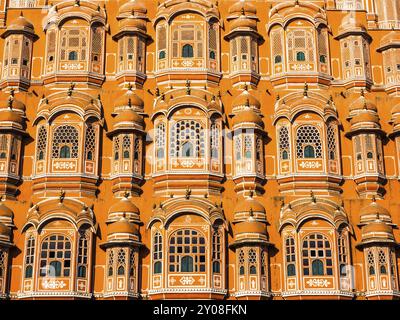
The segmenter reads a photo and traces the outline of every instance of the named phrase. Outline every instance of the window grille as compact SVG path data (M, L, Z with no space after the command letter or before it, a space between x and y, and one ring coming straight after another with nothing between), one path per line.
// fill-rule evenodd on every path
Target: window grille
M70 150L69 158L78 158L78 152L79 144L78 131L75 127L68 125L61 125L56 128L53 134L52 158L61 158L62 154L61 150L66 147Z
M296 143L297 149L297 158L304 158L309 157L318 158L322 158L322 146L321 142L320 133L318 129L314 126L309 125L305 125L300 127L297 131ZM306 153L307 148L312 147L314 152L314 156Z
M317 234L312 234L305 237L302 244L302 254L303 274L306 276L312 275L315 276L333 275L333 264L332 251L330 243L324 235L315 233Z

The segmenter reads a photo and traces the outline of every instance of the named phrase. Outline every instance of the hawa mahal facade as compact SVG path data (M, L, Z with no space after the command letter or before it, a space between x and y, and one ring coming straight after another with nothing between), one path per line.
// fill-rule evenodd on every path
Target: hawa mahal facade
M400 0L256 0L252 1L182 0L92 1L0 0L0 197L0 299L399 299L400 149Z

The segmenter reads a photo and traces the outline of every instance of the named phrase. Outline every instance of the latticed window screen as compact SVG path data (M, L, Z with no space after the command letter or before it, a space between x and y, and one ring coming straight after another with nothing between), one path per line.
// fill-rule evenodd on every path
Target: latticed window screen
M157 39L158 51L158 55L159 59L162 59L166 57L167 41L167 36L166 27L165 25L161 25L157 27ZM164 54L161 54L161 52L164 52Z
M258 161L262 161L263 157L263 142L261 138L259 137L257 137L256 142L256 160Z
M213 273L221 273L222 255L223 254L222 250L222 246L221 233L219 230L215 230L213 234L213 240L212 261L212 265Z
M69 277L71 273L71 262L72 256L71 247L71 243L69 239L63 235L52 235L44 239L42 243L40 257L40 276L61 277Z
M108 267L107 274L109 277L114 275L114 253L112 249L108 251L108 260L107 258Z
M165 137L166 133L165 124L163 123L159 123L156 128L155 139L156 153L156 157L159 159L164 157L165 153L165 143L166 139Z
M5 134L1 134L0 137L0 159L5 159L7 157L8 149L8 136Z
M129 259L129 276L131 277L135 277L136 275L136 261L135 250L133 249L131 249Z
M320 234L312 234L305 237L302 244L302 257L303 273L305 276L312 275L318 275L322 276L327 275L333 275L333 264L332 251L330 243L328 239L324 235Z
M158 274L162 272L163 249L162 242L162 236L160 232L156 232L153 238L153 270L154 274Z
M336 129L334 124L330 124L327 129L328 149L329 159L332 160L336 160L337 158L337 152L336 133Z
M36 1L38 0L10 0L9 5L10 8L31 8L36 7Z
M244 141L244 152L245 158L251 158L253 153L253 137L250 135L246 135Z
M371 249L367 249L367 256L368 270L368 274L370 275L374 275L376 274L375 265L375 258L374 253Z
M52 158L60 158L63 156L66 158L78 158L79 140L78 130L74 127L69 125L61 125L56 128L53 135ZM69 150L69 157L67 156Z
M239 275L244 275L245 273L244 267L245 261L245 257L244 250L242 249L240 249L238 253L238 263L239 271Z
M183 229L174 232L170 237L169 248L169 255L168 259L169 269L170 272L206 272L206 243L205 239L201 233L192 229Z
M343 230L339 233L338 240L338 257L339 269L340 275L346 275L347 271L346 272L346 267L349 263L348 258L347 242L347 238L345 233Z
M203 128L199 122L194 120L180 120L171 127L171 132L170 155L174 157L203 157L205 153L205 149L204 132Z
M216 158L218 158L219 152L220 129L218 124L214 122L213 121L210 127L210 139L211 153L211 157L215 159Z
M77 258L77 277L81 278L85 278L87 276L88 262L88 256L89 240L89 236L86 230L80 230L79 233L78 249Z
M11 144L11 160L17 160L18 155L19 143L20 139L14 136L11 140L12 141Z
M290 145L289 132L288 128L284 126L279 129L279 134L278 132L279 140L279 149L280 159L283 160L290 159Z
M96 128L92 125L88 125L87 130L86 128L85 145L85 154L86 160L95 160L96 156L96 151L95 153L96 145Z
M55 58L56 40L56 31L54 30L49 30L47 34L47 43L46 41L47 47L47 64L51 64L53 63Z
M114 136L113 140L114 150L114 160L119 160L120 156L120 150L119 152L120 146L120 140L118 136Z
M315 47L314 34L312 29L292 29L287 32L288 55L289 63L297 62L304 63L314 63L314 53Z
M25 278L32 278L33 274L33 270L35 251L35 240L34 236L30 235L32 236L28 236L26 243L25 254Z
M257 274L257 267L258 261L257 257L257 253L255 249L249 249L248 254L248 265L249 271L248 271L250 275L254 275Z
M235 136L234 139L234 148L236 160L241 160L242 158L242 138L239 136Z
M387 258L386 251L382 249L379 249L378 252L378 258L379 270L380 274L386 274L388 273L387 266Z
M125 135L123 138L122 144L123 158L125 159L129 159L131 155L132 137L129 135Z
M184 48L191 46L193 50L194 58L203 58L203 29L201 25L193 23L194 24L179 24L175 26L176 30L173 30L172 46L173 50L173 58L182 58L185 51Z
M141 159L141 146L142 148L141 139L137 137L134 140L134 160L138 160Z
M117 275L122 276L120 275L125 275L126 267L126 253L124 249L122 248L118 250L117 255Z
M6 261L7 255L5 250L1 249L0 250L0 278L1 280L4 276L5 278L6 264L7 263Z
M96 27L92 27L92 61L96 61L101 62L102 55L103 49L103 44L104 32L103 27L97 26Z
M305 125L300 127L297 131L296 140L297 158L322 158L322 145L319 130L315 126L309 125ZM312 155L312 151L308 150L314 150Z
M287 237L285 241L286 259L286 268L287 276L294 276L296 273L296 253L295 242L293 237Z
M271 45L272 57L274 64L278 64L282 62L283 60L283 30L277 29L279 30L272 30L270 35Z
M82 28L77 28L75 29L62 29L61 34L61 44L60 59L63 61L70 61L76 60L85 61L87 60L86 55L88 51L87 45L88 37L88 33L86 29Z
M209 32L208 37L209 35L209 58L214 60L216 59L217 49L217 32L218 24L214 23L210 23L208 27L209 27Z
M329 59L328 38L328 32L326 28L325 28L320 27L317 31L318 47L318 55L319 63L323 66L327 67L329 64L328 59ZM328 69L325 69L325 72L328 72Z
M266 276L267 275L268 267L268 251L265 249L264 248L261 252L261 274L262 276Z

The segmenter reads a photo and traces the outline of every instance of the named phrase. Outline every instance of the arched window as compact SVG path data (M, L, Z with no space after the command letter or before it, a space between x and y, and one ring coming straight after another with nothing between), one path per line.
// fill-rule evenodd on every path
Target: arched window
M123 248L118 251L117 258L117 275L125 275L126 263L126 254Z
M78 265L77 271L78 269L77 276L80 278L86 278L87 273L88 259L88 255L89 235L87 230L81 229L83 230L79 230L78 252L77 253L77 267Z
M211 124L210 129L210 140L211 152L211 156L213 159L217 159L219 154L219 139L220 135L219 126L216 122L213 121Z
M112 249L109 251L108 258L108 269L107 274L109 277L113 276L114 272L114 253Z
M308 145L304 147L304 158L315 158L315 151L313 146Z
M216 59L216 55L215 51L210 51L210 56L209 54L210 59L211 59L215 60Z
M300 127L297 131L296 138L296 142L297 158L322 158L322 145L319 130L314 126L309 125L305 125Z
M247 135L245 137L245 144L244 148L245 148L244 152L245 158L250 159L252 158L253 150L253 141L251 136Z
M297 52L296 55L296 59L297 61L301 61L302 62L306 60L306 57L304 52L300 51L301 52Z
M183 44L182 51L182 58L192 58L194 55L193 50L193 46L189 44L185 44L184 46Z
M336 130L334 124L330 124L327 129L327 140L328 148L329 160L336 160L337 158L336 136Z
M182 229L173 233L170 239L169 246L169 272L206 272L206 244L205 239L198 231L191 229Z
M4 277L2 276L5 276L6 263L7 263L6 258L6 252L4 250L0 249L0 279Z
M71 51L70 53L69 51L68 58L70 61L78 60L78 53L75 51Z
M39 130L36 147L36 160L44 160L45 155L46 157L47 138L47 131L46 127L42 126Z
M287 276L294 276L296 273L295 262L296 264L296 257L295 242L293 237L287 237L285 241L285 247L287 270Z
M85 148L86 160L94 160L95 151L96 145L96 130L94 126L90 124L89 124L86 129L85 142Z
M279 63L283 62L282 61L282 57L280 55L276 55L278 56L275 56L274 61L276 64Z
M71 247L71 243L68 238L63 235L52 235L44 239L41 246L40 261L40 276L43 277L47 276L54 277L61 277L59 276L69 277L71 270L71 262L72 256Z
M311 234L305 237L302 244L302 250L303 272L304 276L313 275L333 275L333 264L332 251L330 243L328 239L324 235L315 233L316 234Z
M170 153L172 157L203 157L205 153L205 145L204 132L203 128L200 123L194 120L181 120L174 124L171 129L171 134Z
M234 147L235 149L236 160L241 160L242 156L242 140L240 136L236 136L234 137L235 145Z
M279 140L279 148L281 160L284 160L289 159L290 155L290 149L289 132L287 127L285 126L284 126L280 128L278 132Z
M378 254L378 258L379 268L380 274L387 274L387 258L385 250L379 249Z
M60 154L59 158L65 159L67 158L71 158L71 156L70 147L68 146L62 146L60 149Z
M78 135L78 131L75 127L68 125L61 125L56 128L53 133L53 138L52 157L55 158L74 158L74 159L78 158L78 150L79 144Z
M165 59L166 57L166 52L163 50L159 52L159 59Z
M154 265L153 266L154 271L153 269L154 274L158 274L162 273L162 263L163 255L162 240L162 236L160 232L156 232L153 239L153 261Z
M248 255L249 273L250 275L254 275L257 274L257 259L258 261L257 253L255 249L251 249L248 251Z
M244 254L244 250L242 249L241 248L238 254L238 263L239 271L239 275L244 275L245 271L244 266L245 261Z
M368 250L367 253L368 271L369 275L375 275L375 261L374 252L372 250Z
M348 253L346 234L344 230L339 231L338 240L338 261L340 270L339 271L341 276L347 276L347 266L349 262L348 261Z
M127 135L126 134L123 138L123 157L124 159L128 159L130 158L131 144L131 137Z
M156 130L155 140L156 152L156 156L158 159L162 159L164 158L165 142L165 134L166 136L165 124L163 123L161 123L157 125Z
M5 159L7 155L8 149L8 139L7 135L3 134L0 137L0 157L1 159Z
M312 262L312 275L316 276L320 275L324 275L324 266L322 261L318 259L317 259L313 261Z
M25 278L32 278L33 274L33 270L35 251L35 239L33 236L29 236L29 237L26 242L25 261Z
M191 256L184 256L181 258L181 262L180 271L183 272L193 272L193 257Z
M221 261L223 252L222 251L222 243L221 234L219 230L215 230L213 234L212 241L213 241L212 245L213 245L212 249L213 273L215 273L219 274L221 271Z
M113 140L114 144L114 160L119 160L119 152L120 144L120 140L118 136L114 136Z

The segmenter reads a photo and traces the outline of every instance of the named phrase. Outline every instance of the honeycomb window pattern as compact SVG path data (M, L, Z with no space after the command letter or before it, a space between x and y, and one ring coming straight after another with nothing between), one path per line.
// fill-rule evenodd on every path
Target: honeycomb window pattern
M305 125L300 127L297 131L297 158L305 158L305 154L304 149L308 146L313 146L315 153L315 158L322 158L322 146L321 142L320 133L318 129L314 126L309 125Z
M78 158L79 140L78 135L78 131L75 127L68 125L61 125L54 131L53 135L53 139L52 158L60 158L60 151L63 146L68 146L71 151L70 158L74 159Z

